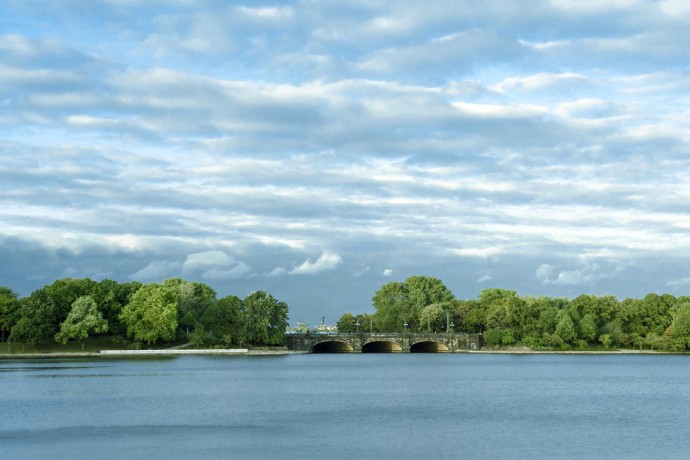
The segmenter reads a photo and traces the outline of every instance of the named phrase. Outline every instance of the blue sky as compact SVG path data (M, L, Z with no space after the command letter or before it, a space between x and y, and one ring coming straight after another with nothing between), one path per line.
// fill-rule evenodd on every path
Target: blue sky
M490 1L328 1L260 2L123 0L61 1L4 0L0 5L0 282L25 295L64 276L151 282L174 276L208 283L221 295L244 295L263 288L289 304L291 322L334 322L344 312L371 312L371 297L382 284L417 274L440 277L459 298L474 298L485 287L516 289L520 294L574 297L585 292L638 298L650 292L686 294L690 291L690 96L690 3L680 0Z

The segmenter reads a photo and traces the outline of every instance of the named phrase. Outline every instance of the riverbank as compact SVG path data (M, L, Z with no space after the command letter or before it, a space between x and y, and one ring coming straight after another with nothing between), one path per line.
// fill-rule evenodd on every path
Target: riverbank
M295 351L284 349L161 349L157 350L104 350L97 352L47 352L0 354L0 360L17 359L50 359L83 358L170 357L190 355L195 356L274 356L304 354L311 354L305 351ZM500 354L523 355L640 355L652 355L685 354L652 350L630 350L626 349L604 350L571 350L565 351L518 349L505 349L501 350L478 350L457 352L457 354Z
M0 354L0 360L17 359L53 359L76 358L112 358L135 357L171 357L188 355L205 356L275 356L297 354L305 354L306 352L283 350L251 349L161 349L159 350L103 350L99 352L47 352L25 353Z
M478 354L559 354L582 355L608 355L629 354L633 355L642 354L683 354L683 353L659 351L657 350L634 350L630 349L600 350L567 350L563 351L557 350L542 350L520 349L503 349L501 350L475 350L467 351L467 353Z

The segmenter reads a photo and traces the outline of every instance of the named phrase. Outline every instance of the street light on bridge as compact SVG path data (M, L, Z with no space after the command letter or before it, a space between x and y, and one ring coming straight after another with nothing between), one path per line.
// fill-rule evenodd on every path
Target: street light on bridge
M357 334L359 332L359 328L360 324L358 318L355 325L356 325L356 330Z

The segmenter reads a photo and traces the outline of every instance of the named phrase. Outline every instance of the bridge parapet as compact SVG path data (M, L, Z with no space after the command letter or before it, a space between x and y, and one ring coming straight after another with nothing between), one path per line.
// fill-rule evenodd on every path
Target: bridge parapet
M474 333L437 333L433 334L411 333L342 333L290 334L286 336L288 350L312 352L316 351L339 352L360 352L373 350L390 352L399 351L405 352L424 351L435 351L460 352L480 349L483 343L481 335ZM386 346L386 342L397 344ZM430 344L428 347L423 344Z

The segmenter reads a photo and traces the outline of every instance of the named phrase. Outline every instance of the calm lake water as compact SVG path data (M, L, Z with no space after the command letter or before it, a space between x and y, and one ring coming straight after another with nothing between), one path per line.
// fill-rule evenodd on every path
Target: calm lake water
M690 356L606 355L347 354L343 355L299 355L260 357L187 357L128 360L109 359L0 361L0 456L9 459L45 458L172 459L211 458L248 459L347 459L570 458L690 458Z

